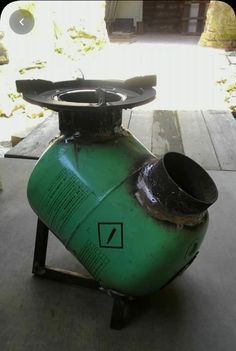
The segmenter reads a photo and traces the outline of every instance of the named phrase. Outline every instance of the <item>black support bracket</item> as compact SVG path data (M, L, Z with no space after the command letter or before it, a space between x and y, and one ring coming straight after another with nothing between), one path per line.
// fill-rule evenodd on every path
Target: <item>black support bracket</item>
M101 288L98 282L92 278L87 277L79 273L54 267L50 267L46 265L46 259L48 240L49 232L49 228L38 218L36 233L35 248L34 253L32 273L38 277L59 281L65 283L78 285L82 287L90 288L99 290ZM113 293L112 295L113 301L113 305L110 323L110 327L113 329L119 330L123 328L125 324L125 316L127 309L129 306L129 299L125 296L121 296L117 294Z

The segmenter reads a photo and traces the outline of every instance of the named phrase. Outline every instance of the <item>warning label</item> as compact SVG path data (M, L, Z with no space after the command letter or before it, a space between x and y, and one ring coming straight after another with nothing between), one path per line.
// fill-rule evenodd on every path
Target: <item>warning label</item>
M98 223L98 232L99 246L103 248L123 248L123 223L118 222L101 222L103 223Z

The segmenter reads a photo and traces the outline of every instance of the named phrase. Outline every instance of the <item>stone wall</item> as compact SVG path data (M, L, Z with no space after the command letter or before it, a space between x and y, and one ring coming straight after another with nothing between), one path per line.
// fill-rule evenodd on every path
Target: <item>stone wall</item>
M209 47L222 48L232 50L236 48L236 19L234 11L232 7L226 3L221 1L210 1L209 7L207 13L207 17L204 31L201 36L199 43L200 45Z
M3 65L8 63L9 61L8 57L7 50L5 47L3 40L4 36L4 33L2 32L0 32L0 65Z

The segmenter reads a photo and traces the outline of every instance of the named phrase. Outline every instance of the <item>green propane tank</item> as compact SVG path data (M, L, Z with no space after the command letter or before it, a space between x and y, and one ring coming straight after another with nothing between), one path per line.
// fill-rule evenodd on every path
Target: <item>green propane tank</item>
M39 80L17 82L18 89L27 101L48 107L59 112L59 123L61 134L48 148L37 162L29 180L27 193L30 205L39 218L92 275L102 288L133 297L145 295L155 292L164 286L190 265L197 254L207 229L208 217L207 208L217 200L217 188L207 172L191 159L179 153L171 152L158 159L127 130L121 127L121 113L123 108L129 108L150 101L155 97L154 78L149 76L123 81L93 81L83 80L55 83Z

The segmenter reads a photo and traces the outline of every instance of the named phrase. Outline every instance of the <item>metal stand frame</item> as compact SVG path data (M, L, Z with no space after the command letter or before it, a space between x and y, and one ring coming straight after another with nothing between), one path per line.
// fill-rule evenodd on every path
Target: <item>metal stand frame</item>
M97 281L92 278L87 277L79 273L48 266L46 264L46 257L48 241L49 229L38 217L36 233L35 248L34 253L32 273L37 276L48 279L56 280L64 283L75 284L84 287L95 289L101 288ZM129 301L128 297L118 295L112 292L113 301L113 305L110 323L110 328L118 330L122 329L125 324L125 315L126 311L129 306Z

